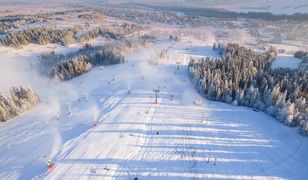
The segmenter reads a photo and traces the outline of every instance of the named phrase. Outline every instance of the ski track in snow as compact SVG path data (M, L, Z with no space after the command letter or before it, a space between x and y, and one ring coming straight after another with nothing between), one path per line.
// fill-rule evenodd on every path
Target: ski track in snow
M291 128L285 126L266 114L244 107L238 107L218 102L212 102L205 99L198 94L192 85L187 73L185 64L180 66L180 70L176 70L176 59L172 59L173 54L177 59L186 47L180 43L171 46L171 60L165 65L151 65L145 61L151 58L152 50L170 46L169 41L161 41L139 51L133 53L128 57L129 61L125 64L109 66L102 70L98 68L69 82L76 88L78 99L71 99L73 113L70 117L65 114L67 110L64 101L60 103L61 118L57 120L51 118L56 116L54 111L41 111L49 107L48 103L43 103L15 119L10 121L0 129L0 179L133 179L137 176L141 179L257 179L304 179L308 174L308 143L307 138L300 136ZM152 89L160 87L159 104L154 104L154 96ZM54 168L48 172L46 163L49 158L55 163ZM79 100L85 92L89 95L89 101ZM196 99L202 99L200 104L193 104ZM188 54L194 52L190 46ZM97 122L96 126L92 126L93 120ZM209 53L215 56L215 51ZM115 74L115 80L111 79Z

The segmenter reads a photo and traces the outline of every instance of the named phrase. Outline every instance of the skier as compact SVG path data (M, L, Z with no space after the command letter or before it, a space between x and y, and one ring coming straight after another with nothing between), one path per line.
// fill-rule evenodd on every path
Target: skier
M91 165L90 170L90 172L94 174L96 173L96 169L94 169Z

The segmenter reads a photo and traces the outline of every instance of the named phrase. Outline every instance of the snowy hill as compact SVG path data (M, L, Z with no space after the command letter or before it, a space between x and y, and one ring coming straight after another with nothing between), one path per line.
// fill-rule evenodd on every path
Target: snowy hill
M53 0L0 0L0 179L153 179L307 179L308 175L308 134L307 97L308 71L304 70L305 61L294 57L304 57L308 51L308 32L307 15L277 16L266 13L236 13L227 11L246 12L251 11L260 12L285 13L308 12L308 0L155 0ZM268 62L272 62L272 68L289 67L275 71L268 69Z
M114 68L125 75L118 75L115 83L110 87L116 87L114 100L118 103L110 112L100 112L108 116L101 119L98 125L77 138L67 143L57 155L54 160L56 164L54 169L45 175L46 179L89 177L96 179L102 178L107 179L132 179L136 177L150 179L184 179L193 178L254 179L272 178L277 179L292 178L299 179L307 174L301 169L308 164L308 160L305 151L308 146L305 138L297 136L291 129L285 127L263 113L224 104L211 102L204 100L196 93L191 85L184 66L178 72L172 60L170 65L154 67L143 61L150 50L146 49L129 56L131 67L121 65ZM123 80L128 73L131 80L128 87L133 91L127 94L125 85L120 86L116 85ZM154 96L151 87L160 87L160 93L159 104L153 104ZM299 167L290 171L290 165ZM139 77L144 74L144 79ZM175 46L173 50L180 48Z
M154 65L148 62L154 49L162 49L170 46L170 52L173 57L184 57L191 55L215 56L215 52L208 50L201 55L198 48L193 48L181 43L173 45L168 41L162 40L142 50L134 52L127 57L128 63L101 68L97 68L90 72L65 83L61 83L54 87L54 97L19 117L0 125L0 175L1 179L30 179L34 177L38 179L72 179L81 178L104 179L132 179L136 177L143 179L186 179L191 178L206 179L304 179L308 174L304 170L308 165L308 157L306 153L308 146L307 139L299 135L292 129L281 124L269 116L261 112L256 112L251 109L206 100L197 93L191 83L186 70L185 57L179 70L176 69L175 58L171 58L165 65ZM158 104L154 104L154 97L153 88L160 89ZM47 171L47 162L50 158L54 164L53 169ZM69 103L72 113L68 115L69 107Z

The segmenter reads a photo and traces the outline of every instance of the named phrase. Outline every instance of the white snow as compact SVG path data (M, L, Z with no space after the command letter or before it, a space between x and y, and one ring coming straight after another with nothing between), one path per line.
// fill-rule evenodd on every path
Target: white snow
M218 52L213 50L212 48L213 47L209 45L207 46L196 46L188 47L186 50L185 54L186 54L193 57L207 57L216 58L220 59L221 57Z
M107 66L102 69L98 67L86 74L64 83L53 85L42 103L24 114L5 123L0 123L0 179L7 179L69 179L132 179L136 177L143 179L186 179L190 178L203 179L207 178L214 179L303 179L307 176L308 158L307 154L308 144L307 138L300 136L292 129L283 125L262 112L256 112L244 107L238 107L222 103L209 101L199 96L190 82L186 69L185 60L178 71L176 69L177 57L183 57L187 44L178 44L172 45L166 41L160 41L144 49L133 53L127 57L128 62L120 65ZM153 65L146 61L151 59L151 54L158 49L170 46L171 57L167 64ZM188 48L186 53L208 55L207 48ZM153 88L160 88L159 104L154 104L154 97ZM47 162L49 158L54 162L55 166L51 171L47 172ZM72 115L67 115L68 109L67 104L71 104ZM193 104L196 100L201 103L197 105ZM111 80L114 74L115 80ZM56 118L60 113L60 119Z
M240 3L233 3L235 4L229 6L228 9L239 12L269 12L275 14L286 14L303 13L307 13L308 11L308 4L307 0L278 0L280 1L274 0L259 0L254 2L250 1L245 3L245 1L244 1Z
M0 47L0 82L0 91L4 92L8 92L9 88L13 86L25 85L29 85L33 88L40 93L44 93L47 89L41 87L45 86L50 83L48 79L40 77L33 67L37 62L41 54L45 53L49 53L53 51L57 54L65 54L78 51L83 45L87 43L95 46L99 45L103 45L108 41L104 38L98 37L83 43L76 42L67 46L63 46L59 44L50 44L44 45L30 44L25 46L21 49L17 49L9 47Z
M276 68L288 68L295 69L299 68L299 66L302 60L298 58L296 58L292 55L288 54L278 54L278 55L272 63L272 64L271 68L275 69Z

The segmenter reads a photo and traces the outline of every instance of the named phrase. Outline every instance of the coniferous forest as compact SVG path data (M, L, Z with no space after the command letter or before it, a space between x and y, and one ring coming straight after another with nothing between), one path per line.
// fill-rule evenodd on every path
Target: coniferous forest
M308 83L308 73L307 69L293 70L286 68L271 69L270 65L276 54L275 50L272 48L265 54L259 54L249 49L242 47L237 44L229 44L224 47L221 45L212 47L221 52L222 60L209 58L199 60L191 59L188 68L193 82L201 94L206 96L209 100L221 101L236 105L252 107L256 111L262 111L274 117L286 125L294 127L298 127L301 132L308 133Z
M0 0L0 179L77 179L81 178L116 179L266 179L308 179L308 7L307 0L256 0L128 0Z
M0 91L0 121L4 122L13 117L17 116L21 113L26 111L39 102L39 98L36 92L31 89L30 87L20 86L19 88L16 87L12 87L8 96L6 98Z
M111 43L101 46L94 46L87 44L76 52L65 54L55 54L54 52L46 54L42 54L38 66L42 73L52 78L55 78L61 80L69 80L73 78L91 70L93 66L103 65L118 64L124 62L124 55L129 52L139 47L143 47L149 43L153 38L149 36L145 35L134 39L126 39Z

